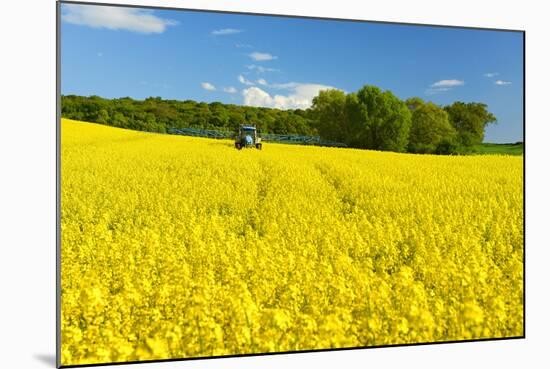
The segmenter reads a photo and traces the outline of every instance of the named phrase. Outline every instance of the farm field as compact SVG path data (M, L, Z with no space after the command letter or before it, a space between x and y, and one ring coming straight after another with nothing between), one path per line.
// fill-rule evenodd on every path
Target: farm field
M265 144L263 150L234 150L232 141L146 133L63 119L61 149L61 277L61 348L63 365L288 351L519 336L523 335L523 158L519 156L486 155L472 156L431 156L349 149L276 144Z
M524 147L523 143L509 144L503 144L483 143L474 147L476 153L483 154L489 154L512 155L523 155L524 151Z

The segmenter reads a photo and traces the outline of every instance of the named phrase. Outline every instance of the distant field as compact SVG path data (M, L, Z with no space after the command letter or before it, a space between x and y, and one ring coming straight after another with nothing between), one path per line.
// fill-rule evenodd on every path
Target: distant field
M523 143L515 144L502 144L484 143L475 147L476 152L482 154L490 154L511 155L523 155L524 151L524 147Z

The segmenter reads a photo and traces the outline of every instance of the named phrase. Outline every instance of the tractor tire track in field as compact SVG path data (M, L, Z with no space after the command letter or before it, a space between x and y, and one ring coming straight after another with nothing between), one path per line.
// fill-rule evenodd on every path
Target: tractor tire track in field
M256 205L253 211L247 214L245 223L243 225L243 234L245 233L245 229L249 226L261 237L266 236L266 231L263 218L263 214L268 213L266 198L267 200L273 176L272 171L269 170L270 164L266 159L259 161L258 166L259 168L257 173L256 186L256 191L255 196L251 197Z
M315 167L320 174L323 179L333 188L336 195L341 206L339 211L343 216L347 216L353 213L357 208L357 203L350 192L345 189L344 180L340 177L336 176L328 165L320 162L315 164Z

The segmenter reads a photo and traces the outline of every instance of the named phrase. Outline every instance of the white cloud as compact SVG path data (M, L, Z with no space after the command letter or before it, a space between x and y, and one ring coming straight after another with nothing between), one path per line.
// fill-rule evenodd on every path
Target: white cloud
M246 68L248 68L250 70L254 70L258 72L258 73L273 72L277 72L281 70L273 68L272 68L255 65L254 64L252 65L247 65Z
M288 95L271 95L265 91L257 87L250 87L244 90L243 89L244 104L248 106L267 107L282 109L305 109L311 106L313 98L318 95L320 90L335 89L334 87L317 84L301 83L292 82L293 83L283 84L287 86L293 85L287 88L291 91Z
M228 93L232 93L232 94L237 92L237 89L235 87L229 86L231 87L225 87L224 86L223 91Z
M224 28L226 29L222 29L214 30L210 33L215 36L222 35L226 35L235 34L243 32L242 30L238 29L228 28Z
M216 87L210 83L208 82L202 82L201 85L202 88L209 91L215 91L216 89Z
M255 61L268 61L272 60L277 59L277 56L274 56L268 53L254 52L248 55Z
M462 80L453 79L449 79L447 80L442 80L435 82L432 84L430 86L426 91L427 96L428 95L432 95L444 92L449 91L456 87L462 86L466 83Z
M492 78L500 74L497 72L488 72L490 73L485 73L484 76L488 78Z
M244 104L248 106L267 107L273 107L273 99L268 93L257 87L250 87L244 90L243 89Z
M264 79L258 79L256 82L261 85L266 86L268 85L267 81Z
M513 82L501 80L498 80L494 82L496 83L494 84L499 85L509 85Z
M125 30L134 32L147 34L154 33L163 33L167 27L177 25L176 21L155 16L151 10L117 7L90 5L85 5L63 4L62 20L68 23L96 28L104 28L112 30Z
M245 85L251 86L254 85L254 82L252 82L246 79L243 75L239 75L238 78L239 82Z
M451 79L449 80L441 80L436 82L431 85L431 88L449 88L453 87L462 86L466 83L465 82L461 80Z

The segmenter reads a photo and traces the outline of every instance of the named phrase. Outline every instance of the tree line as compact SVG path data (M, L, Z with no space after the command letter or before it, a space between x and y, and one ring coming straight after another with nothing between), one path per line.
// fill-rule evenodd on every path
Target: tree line
M62 95L62 116L71 119L93 122L129 129L166 133L168 128L196 128L235 131L240 124L256 125L262 133L294 134L310 136L317 135L323 139L345 143L348 147L400 152L444 154L461 154L470 151L483 141L485 129L488 124L496 122L495 116L488 111L486 104L457 102L446 106L440 106L417 97L401 100L390 91L383 91L377 87L366 85L356 92L346 93L340 90L323 90L315 97L311 108L286 110L230 104L197 102L192 100L164 100L159 97L151 97L144 100L137 100L130 98L107 99L95 96Z
M488 111L486 104L457 102L447 106L439 106L431 102L426 102L417 96L403 101L388 91L384 91L374 86L365 86L356 92L347 94L339 90L330 90L322 91L313 100L312 110L319 134L324 138L343 142L352 147L378 150L402 152L444 154L459 154L471 151L475 145L482 143L486 126L497 121L495 116Z
M122 98L108 99L97 96L88 96L64 95L61 100L62 116L66 118L104 124L118 127L144 131L165 133L170 128L194 128L236 131L241 123L255 125L263 132L268 133L284 134L317 135L318 133L310 112L305 110L286 110L225 104L218 102L207 103L190 100L181 101L175 100L165 100L158 97L150 97L143 100L137 100L127 97Z

